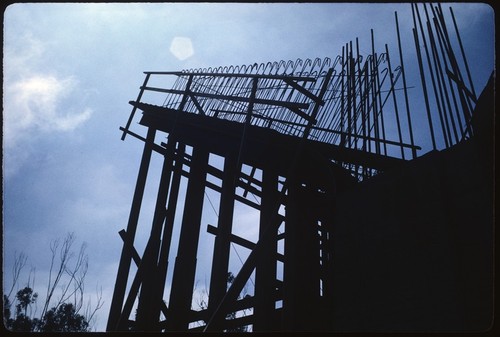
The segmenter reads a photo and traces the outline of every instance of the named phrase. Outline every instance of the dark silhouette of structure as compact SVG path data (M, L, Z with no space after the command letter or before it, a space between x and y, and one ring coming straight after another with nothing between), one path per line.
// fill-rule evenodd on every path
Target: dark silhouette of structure
M477 99L452 9L453 31L447 26L441 6L412 5L415 42L423 96L416 107L409 96L396 12L397 56L390 55L388 46L376 53L373 30L370 55L362 57L357 39L346 44L337 58L224 67L174 72L146 72L146 77L123 132L145 142L127 229L119 232L124 242L107 329L157 331L219 331L250 325L253 331L479 330L488 328L492 318L493 146L493 80ZM199 311L191 309L206 188L219 193L218 223L206 228L215 237L209 284L208 308ZM150 235L142 256L135 250L134 243L149 166L153 152L162 155L163 163ZM258 238L256 242L232 233L235 202L259 211ZM227 282L231 244L248 249L250 253L228 289ZM412 126L412 110L424 111L430 129L417 135ZM142 111L141 125L148 129L145 137L129 130L137 109ZM253 272L256 278L251 296L238 298ZM168 265L174 261L168 300L164 302ZM419 157L417 140L431 144L432 151ZM211 153L224 158L220 168L210 162ZM174 219L180 219L180 236L173 235ZM179 192L182 177L188 178L185 196ZM461 53L456 53L450 37L457 38ZM166 143L156 143L159 134L168 135ZM250 315L227 315L248 308ZM176 240L177 256L172 256L172 240ZM169 78L176 79L169 88L164 85Z

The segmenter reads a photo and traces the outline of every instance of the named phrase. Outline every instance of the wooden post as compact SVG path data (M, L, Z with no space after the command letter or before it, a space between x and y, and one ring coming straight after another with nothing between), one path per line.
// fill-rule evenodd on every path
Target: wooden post
M234 209L235 193L237 174L237 160L232 156L227 156L224 162L224 173L221 190L221 194L217 232L214 245L214 249L212 262L212 266L208 304L209 313L213 313L224 296L226 292L230 250L231 243L230 238L232 228Z
M311 199L312 193L297 180L293 179L290 183L286 202L285 245L284 288L283 308L284 312L284 326L287 330L300 331L310 331L318 329L317 321L319 310L319 298L320 294L319 285L319 241L314 213L311 209L313 201Z
M173 163L173 158L175 147L175 140L169 139L165 153L161 176L160 179L157 198L148 248L148 254L145 252L142 263L144 266L144 276L138 303L136 324L139 331L159 331L160 304L159 297L160 292L159 288L163 288L165 285L159 283L158 272L158 260L160 248L161 235L165 218L165 210L171 178Z
M169 317L167 317L166 329L169 331L186 331L188 328L194 282L196 267L196 261L204 196L207 167L209 154L205 149L198 147L194 147L190 171L190 177L187 188L184 210L179 241L178 251L175 263L169 305Z
M121 315L131 262L132 254L128 247L133 245L141 206L151 157L156 130L153 128L148 128L148 130L138 174L138 177L135 189L128 223L126 231L129 244L124 244L121 254L113 296L106 330L111 331L115 330Z
M258 256L256 264L255 287L255 296L256 300L254 310L255 321L253 327L253 331L267 331L280 330L274 315L275 310L276 290L276 275L277 231L273 231L266 234L275 238L265 241L263 239L264 231L267 226L269 221L281 221L281 218L276 216L275 211L280 208L275 206L279 202L278 183L278 175L270 169L263 170L262 177L262 193L260 219L259 240L263 240L265 244L262 254Z

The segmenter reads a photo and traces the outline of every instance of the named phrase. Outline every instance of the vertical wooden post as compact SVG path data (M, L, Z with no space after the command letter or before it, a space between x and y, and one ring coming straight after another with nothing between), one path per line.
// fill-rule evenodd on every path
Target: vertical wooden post
M167 317L166 329L170 331L186 331L188 328L194 282L196 267L196 260L198 246L204 195L208 157L209 153L204 149L199 147L194 147L193 152L189 180L186 193L184 210L179 241L178 251L175 263L169 305L169 317Z
M210 287L208 303L208 310L210 314L214 312L224 296L226 292L230 250L230 237L232 229L233 216L234 212L234 202L237 174L237 160L232 156L227 156L224 162L224 175L222 183L222 187L220 203L217 234L215 239L210 282Z
M271 331L280 329L275 319L276 273L277 235L277 230L263 234L269 221L281 221L275 212L279 209L276 205L279 201L278 184L278 175L269 168L262 172L262 190L260 220L259 239L266 243L262 253L258 257L256 263L255 288L255 296L256 300L254 310L255 321L253 327L253 331ZM264 235L271 235L273 239L263 241ZM273 230L277 226L272 226Z
M120 259L115 286L108 319L106 330L111 331L115 330L121 315L131 262L132 256L132 252L127 248L132 246L135 238L136 230L146 182L152 152L153 144L156 132L155 128L148 128L147 134L135 189L128 223L126 231L127 235L128 243L124 243Z
M149 243L147 248L148 252L145 252L142 263L144 266L144 276L139 297L137 312L137 329L141 331L159 331L158 325L160 312L159 289L165 286L159 283L158 272L158 260L160 249L161 234L165 217L165 208L167 201L169 185L170 185L173 163L173 158L175 147L175 141L170 138L165 152L163 165L159 184L158 191Z
M290 182L287 198L286 209L285 240L284 290L283 306L284 312L284 325L288 330L301 331L310 331L318 329L317 321L319 310L319 242L317 232L317 226L311 211L310 193L296 180Z
M162 237L158 267L158 275L160 286L158 298L163 300L164 286L166 282L170 248L171 244L174 221L176 212L175 212L178 200L184 153L185 145L179 143L175 157L175 163L173 169L172 178L167 207L165 214L165 218L164 229Z

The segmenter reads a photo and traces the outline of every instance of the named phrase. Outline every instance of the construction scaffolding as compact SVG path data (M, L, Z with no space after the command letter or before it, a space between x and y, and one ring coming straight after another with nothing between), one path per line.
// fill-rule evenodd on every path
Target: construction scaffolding
M358 39L346 43L336 58L271 62L259 64L168 72L145 72L145 79L125 127L121 128L123 141L128 134L145 143L127 228L119 233L124 243L107 326L108 331L138 330L147 331L226 331L245 326L255 331L300 330L334 330L328 318L332 311L332 275L335 256L332 244L333 220L337 195L374 176L418 157L422 147L416 144L409 93L397 13L395 13L398 54L390 56L388 44L382 51L375 51L375 36L371 30L371 54L362 56ZM412 5L414 27L413 32L429 129L427 134L434 150L447 148L472 137L471 116L477 100L454 16L450 11L463 62L457 61L441 5ZM196 311L192 306L203 207L207 188L219 194L218 222L215 226L207 224L207 232L214 236L213 255L210 274L207 307ZM154 153L162 157L163 163L149 239L141 256L134 244L151 158ZM258 241L233 234L235 202L246 205L259 213ZM229 255L233 244L250 251L228 288ZM138 109L143 112L139 123L148 129L145 137L130 129ZM253 295L242 297L241 292L254 272ZM175 260L168 291L169 299L164 301L168 267L171 260ZM223 158L219 165L211 164L209 158L214 154ZM182 177L188 179L185 194L179 192ZM174 237L173 231L175 221L180 222L180 236ZM155 143L158 133L166 136L167 142ZM466 85L461 69L465 69L468 81ZM177 254L170 248L176 239ZM136 267L134 276L131 267L133 263Z

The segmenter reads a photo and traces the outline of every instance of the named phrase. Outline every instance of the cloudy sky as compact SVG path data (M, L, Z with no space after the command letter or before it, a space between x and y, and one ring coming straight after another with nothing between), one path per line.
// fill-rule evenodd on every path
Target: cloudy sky
M118 127L125 125L130 109L128 101L136 98L144 77L143 70L177 70L212 66L246 64L302 58L336 57L345 43L359 37L362 48L370 49L370 29L374 29L377 43L395 45L394 11L398 11L405 50L414 50L411 34L411 9L409 4L174 4L165 3L144 4L13 4L4 11L3 108L3 244L5 288L10 286L10 271L15 252L24 251L29 257L29 264L37 267L37 286L43 289L50 256L49 241L73 231L79 242L87 242L90 265L86 288L94 289L96 284L102 287L105 303L99 314L97 329L101 330L105 327L122 244L118 231L126 227L142 146L141 142L129 137L122 143ZM477 91L481 91L493 69L494 55L494 11L486 4L454 4L453 8L459 25ZM147 191L145 207L153 208L156 191L152 185ZM216 215L206 213L204 222L216 225ZM238 215L242 224L249 219L244 212ZM155 160L152 169L157 171L161 161ZM145 224L143 237L149 232Z

